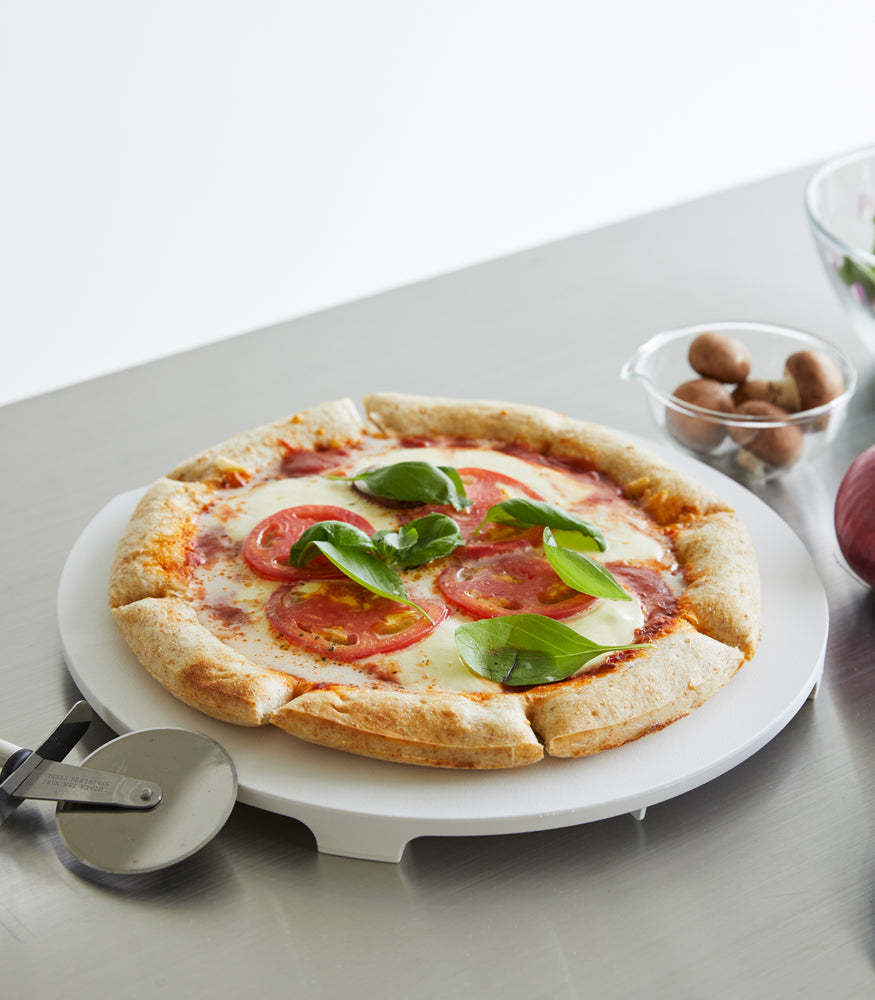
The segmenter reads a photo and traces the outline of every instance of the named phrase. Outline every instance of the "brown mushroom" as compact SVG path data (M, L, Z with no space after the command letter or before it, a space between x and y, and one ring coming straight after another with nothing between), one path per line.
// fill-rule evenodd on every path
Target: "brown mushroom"
M666 421L668 429L679 442L694 451L703 453L711 451L720 445L726 436L726 425L716 417L702 417L670 408L666 412ZM707 378L700 378L683 383L672 394L679 400L718 413L731 413L735 408L728 389L719 381Z
M725 383L732 384L743 382L749 375L751 368L751 359L749 351L745 344L736 338L716 332L706 332L697 336L692 342L688 350L688 359L691 366L699 375Z
M794 464L803 456L803 430L795 423L776 423L789 417L787 411L765 400L751 400L738 405L735 415L747 415L765 420L776 421L775 425L765 427L734 425L728 429L732 439L741 446L735 460L750 472L761 473L766 468L784 468Z
M842 393L845 387L843 376L837 364L826 353L816 350L804 350L793 354L786 360L784 378L772 382L773 402L789 412L812 409L830 402Z
M747 379L736 387L732 393L733 401L737 407L750 400L765 400L771 402L774 395L771 382L764 379Z

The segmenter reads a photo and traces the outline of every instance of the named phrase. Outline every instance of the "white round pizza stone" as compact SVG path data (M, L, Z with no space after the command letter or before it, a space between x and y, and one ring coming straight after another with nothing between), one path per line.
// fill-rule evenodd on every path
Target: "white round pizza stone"
M704 706L668 728L611 751L573 761L549 758L523 768L497 771L456 771L375 761L304 743L272 727L248 729L217 722L182 704L151 679L132 654L116 628L107 604L108 577L116 545L143 489L132 490L110 500L85 528L68 556L59 584L58 617L65 659L77 686L103 720L119 734L147 728L180 727L209 734L229 751L238 769L239 801L297 819L311 828L321 852L398 863L408 842L418 836L505 834L563 827L642 810L712 780L747 759L782 730L805 702L821 675L828 633L828 610L825 592L806 549L787 525L770 507L739 485L699 463L672 452L665 455L729 501L751 531L760 562L763 591L763 639L754 659ZM664 449L645 441L657 453Z

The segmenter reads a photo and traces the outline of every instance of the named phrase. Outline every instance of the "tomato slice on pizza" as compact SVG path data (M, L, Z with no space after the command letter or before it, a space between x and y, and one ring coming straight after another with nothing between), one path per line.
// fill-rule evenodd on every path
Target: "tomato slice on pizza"
M440 600L424 599L416 601L429 617L414 608L378 595L348 579L303 581L278 588L267 601L265 612L270 624L294 645L311 652L347 662L403 649L425 639L449 614L447 607Z
M243 556L247 564L259 574L271 579L292 581L316 578L336 577L343 575L322 555L303 567L289 565L289 554L292 546L308 528L319 522L331 520L345 522L371 535L374 529L366 519L348 509L336 506L320 504L310 504L285 508L272 514L260 521L247 537L243 549Z
M441 592L452 604L478 619L511 614L539 614L556 619L563 619L582 612L593 605L597 599L573 589L561 581L545 557L533 550L496 553L475 559L457 559L438 576L437 585Z
M543 499L535 490L516 479L496 471L479 468L459 468L457 471L464 485L467 498L473 502L465 511L451 510L444 506L430 506L411 512L410 517L419 516L425 511L435 510L449 514L458 524L466 543L467 555L478 556L512 550L540 544L541 529L490 523L485 525L478 531L488 510L493 506L505 500L515 497L526 497L536 500Z

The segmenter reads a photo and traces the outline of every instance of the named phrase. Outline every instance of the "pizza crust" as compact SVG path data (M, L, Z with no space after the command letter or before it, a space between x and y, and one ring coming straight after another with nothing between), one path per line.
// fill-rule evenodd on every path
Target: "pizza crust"
M226 440L183 462L168 474L168 478L184 481L195 481L221 487L243 484L260 470L282 460L290 449L317 450L341 447L359 440L366 428L352 400L343 398L310 409L283 420L264 425Z
M483 439L517 443L541 451L549 451L553 442L559 437L566 424L565 419L558 414L538 407L481 400L462 400L447 398L432 398L394 393L379 393L365 396L363 402L368 419L379 430L389 435L432 436L442 435L464 439Z
M554 690L540 688L530 695L532 725L544 740L547 753L553 756L572 757L588 755L618 746L665 727L699 707L729 681L744 660L742 652L699 633L688 623L681 622L672 632L658 639L653 650L632 657L611 673L586 677Z
M291 675L259 666L232 650L201 625L193 609L177 597L156 598L148 597L112 610L116 623L131 649L150 674L178 699L215 719L243 726L259 726L267 724L271 713L294 697L305 686Z
M272 724L303 740L369 757L431 766L473 768L513 767L536 762L545 754L570 758L595 753L660 729L698 707L724 685L756 648L760 631L760 593L756 556L746 529L723 500L634 441L606 429L535 407L387 393L366 396L364 420L350 400L338 400L232 438L184 462L146 492L121 540L112 569L109 600L117 623L131 649L153 677L176 697L213 718L245 726ZM420 693L387 686L316 685L257 664L222 642L201 624L189 599L194 520L220 489L244 484L294 450L341 448L372 437L437 437L518 445L561 459L581 459L609 476L671 536L687 585L679 600L680 616L655 640L653 649L625 655L611 670L517 693L476 694L437 690Z
M755 551L748 530L736 516L723 512L680 525L675 534L675 548L685 571L687 586L679 600L682 615L703 633L728 645L741 649L748 658L753 656L761 636L761 587Z
M383 393L365 397L364 403L369 419L384 432L397 434L444 435L461 438L492 440L522 446L562 459L582 459L611 476L631 499L635 499L663 527L684 519L732 509L721 498L629 438L595 424L574 420L538 407L483 401L464 401L449 399L426 399L417 396Z
M522 702L513 696L465 696L446 692L418 693L381 689L340 688L311 690L276 711L270 718L274 725L304 740L365 756L391 761L444 767L490 769L518 766L535 762L543 756L542 746L532 730Z
M163 477L150 487L139 501L116 551L110 573L109 602L113 609L147 597L187 596L191 547L194 541L194 519L215 494L207 484L177 482Z

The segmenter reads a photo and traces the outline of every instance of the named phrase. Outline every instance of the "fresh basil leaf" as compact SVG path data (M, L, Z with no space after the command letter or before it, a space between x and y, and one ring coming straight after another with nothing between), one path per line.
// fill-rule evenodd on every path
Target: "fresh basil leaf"
M377 496L401 502L414 502L424 504L451 505L458 510L466 509L473 502L466 497L462 481L455 470L437 466L421 461L407 461L367 470L354 476L329 476L328 478L363 483L369 492Z
M871 299L875 293L875 267L860 263L848 257L843 257L838 273L841 280L848 286L859 285L863 288L865 295ZM875 244L873 244L872 253L875 253Z
M397 564L399 556L408 546L401 538L401 532L393 529L385 529L375 533L371 537L376 557L387 564Z
M387 530L376 532L372 538L377 555L387 563L409 568L422 565L427 562L448 555L464 542L459 525L451 518L438 512L434 512L404 524L398 531Z
M574 550L578 552L605 551L600 548L597 540L591 536L585 535L578 531L545 528L545 532L551 532L556 544L563 548Z
M424 609L410 600L398 574L373 555L359 548L349 548L336 545L329 541L317 540L311 544L346 576L367 589L383 597L413 607L432 622L433 620Z
M362 530L345 522L334 520L324 520L316 523L307 528L291 547L289 557L289 565L304 566L319 554L315 542L327 541L343 548L353 548L365 550L371 550L373 546L370 537Z
M456 628L455 641L463 660L470 669L482 676L505 685L520 686L554 683L569 678L591 660L606 653L649 647L647 643L616 646L601 646L584 637L563 623L540 615L523 614L502 616L464 624Z
M543 542L545 555L556 573L567 585L585 594L610 600L629 601L633 599L605 566L582 552L559 546L550 529L545 527Z
M867 298L871 299L875 293L875 268L871 268L845 257L838 271L839 278L848 286L860 285Z
M598 527L548 502L519 497L505 500L491 507L487 512L478 530L487 522L501 523L519 526L538 526L570 532L574 532L589 540L589 544L601 551L606 550L606 543L602 532Z
M472 502L467 499L465 487L462 478L455 468L447 466L438 466L437 468L447 476L453 483L459 496L467 500L465 507L470 506Z

